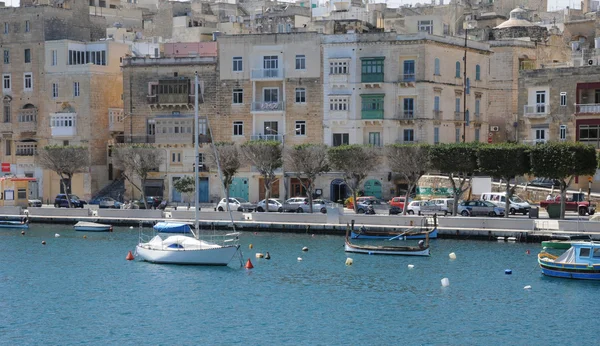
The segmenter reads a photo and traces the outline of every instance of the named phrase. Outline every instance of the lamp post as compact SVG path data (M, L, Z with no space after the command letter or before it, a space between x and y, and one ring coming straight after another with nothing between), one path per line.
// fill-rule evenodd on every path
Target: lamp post
M465 143L466 139L466 126L467 118L466 120L467 104L467 99L466 95L467 91L467 79L466 75L467 67L467 38L468 26L465 21L465 25L464 29L465 33L464 54L463 61L464 61L463 72L463 129L462 142Z
M288 198L288 191L286 175L285 170L285 159L283 158L285 147L285 136L292 131L286 133L281 134L282 138L282 174L284 189L284 200L285 202ZM265 129L278 135L278 131L273 129L269 127L266 127ZM296 128L292 132L297 133L300 131L300 128Z

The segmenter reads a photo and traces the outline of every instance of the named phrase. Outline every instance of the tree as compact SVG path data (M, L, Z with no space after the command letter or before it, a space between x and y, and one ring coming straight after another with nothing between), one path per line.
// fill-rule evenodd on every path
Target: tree
M135 177L139 178L143 186L150 172L155 171L164 161L164 157L159 149L147 144L136 144L132 145L124 145L113 148L113 163L116 168L123 171L123 176L141 193L144 203L146 209L149 209L144 189L140 188L134 181Z
M417 184L422 175L428 170L430 165L429 158L429 150L430 146L425 144L392 144L386 146L385 151L389 167L391 171L403 177L408 182L408 187L405 198L403 214L406 216L409 197L410 193Z
M191 197L195 190L195 180L193 176L186 176L182 178L177 180L173 183L173 187L180 193L182 193L186 195L188 202L188 209L191 199Z
M358 214L357 202L357 193L360 186L369 174L376 169L380 162L381 157L378 149L372 146L356 145L343 145L334 147L328 148L328 158L331 165L335 170L340 170L343 174L343 179L347 187L351 190L353 199L354 211Z
M40 167L56 172L61 177L61 183L66 194L69 208L72 208L71 201L66 184L66 179L71 180L74 174L79 173L86 173L89 169L90 163L90 159L87 147L77 146L58 146L52 145L50 146L46 146L37 152L36 161Z
M550 142L536 145L531 148L531 172L536 176L560 180L561 202L561 211L560 216L563 220L565 216L565 209L566 193L567 189L572 182L575 176L584 175L594 175L598 166L597 154L594 146L578 143L556 142Z
M327 157L327 146L323 144L313 144L309 143L294 146L285 153L287 158L288 168L298 179L305 190L309 203L310 212L313 213L313 195L316 177L321 174L329 171L329 163Z
M511 186L510 181L518 176L522 176L530 172L531 166L529 147L525 145L505 143L500 144L486 145L480 146L477 152L477 161L480 172L505 181L506 185L505 217L509 217L509 213L514 214L514 208L510 208L510 200L517 186L516 182Z
M265 189L265 205L266 211L269 211L268 203L271 193L271 188L272 184L276 179L275 174L275 170L281 168L283 163L282 158L282 147L280 141L266 140L251 140L241 145L240 150L242 154L248 163L255 167L262 177Z
M229 189L233 181L234 176L235 176L240 168L242 163L239 157L239 152L237 144L226 142L219 142L211 144L211 150L207 156L211 165L218 169L220 166L220 173L226 200L229 201ZM226 204L227 211L230 211L228 202Z
M453 190L453 215L457 215L458 205L458 201L462 195L470 186L472 174L478 169L477 160L477 155L478 143L453 143L449 144L438 144L430 148L430 160L432 168L438 170L439 172L447 175Z

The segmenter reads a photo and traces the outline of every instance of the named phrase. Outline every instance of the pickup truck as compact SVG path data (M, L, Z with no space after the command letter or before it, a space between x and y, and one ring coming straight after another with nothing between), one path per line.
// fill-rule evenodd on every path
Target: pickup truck
M567 195L567 199L565 203L565 211L574 211L578 212L578 214L583 216L587 214L592 216L595 212L595 205L588 202L585 198L585 194L581 193L575 193L570 196ZM554 204L560 205L560 195L557 195L553 200L540 201L540 207L547 209L549 205Z

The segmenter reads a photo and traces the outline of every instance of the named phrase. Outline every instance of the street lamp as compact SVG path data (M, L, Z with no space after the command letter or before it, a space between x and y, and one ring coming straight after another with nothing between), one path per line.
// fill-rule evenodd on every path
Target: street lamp
M469 29L472 29L472 26L466 20L464 23L465 38L464 47L464 55L463 60L464 62L463 75L463 129L462 142L465 143L466 139L466 134L467 112L467 89L468 91L467 84L467 52L468 48L467 43L468 38L467 34Z
M285 171L285 165L284 167L285 160L283 157L284 152L285 148L285 136L291 132L298 133L299 133L301 129L302 128L298 127L291 131L281 134L282 138L282 171L284 190L284 201L288 199L288 192L287 181ZM278 135L278 131L269 127L264 128L269 132L273 132Z

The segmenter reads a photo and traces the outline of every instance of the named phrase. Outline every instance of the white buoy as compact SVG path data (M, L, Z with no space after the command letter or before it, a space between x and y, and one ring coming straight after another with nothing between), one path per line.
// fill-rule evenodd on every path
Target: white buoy
M456 254L453 252L449 254L449 258L452 260L455 260L456 258Z
M503 237L497 237L497 241L503 241L506 239Z
M302 261L302 258L300 257L297 258L298 261Z
M528 285L523 288L527 290L528 290L532 288L530 285Z
M443 278L441 281L442 286L444 287L448 287L449 285L449 279L447 278Z
M507 241L514 242L516 242L517 238L516 240L516 237L509 237L508 236Z
M256 253L256 258L262 258L265 256L261 253Z
M135 227L131 226L130 225L130 229L133 229Z
M345 262L345 263L347 266L351 266L353 263L353 259L351 258L347 258Z
M303 246L302 251L306 251L304 252L308 251L308 247L304 247Z
M56 233L55 236L56 238L60 237L60 234Z
M413 264L409 264L408 267L408 269L413 269L414 267L414 265Z

